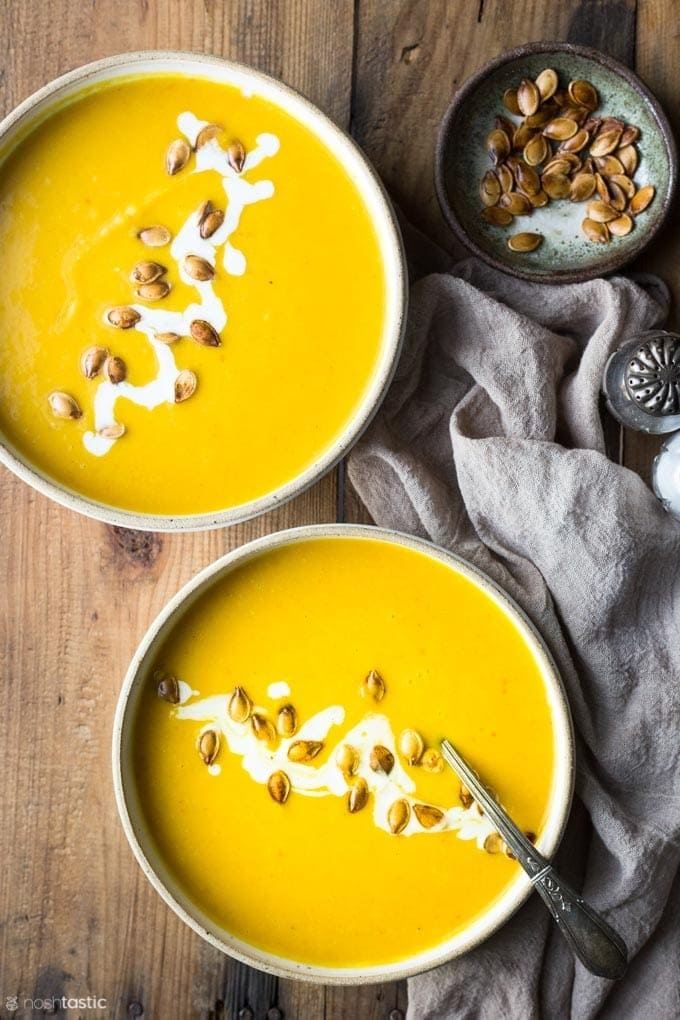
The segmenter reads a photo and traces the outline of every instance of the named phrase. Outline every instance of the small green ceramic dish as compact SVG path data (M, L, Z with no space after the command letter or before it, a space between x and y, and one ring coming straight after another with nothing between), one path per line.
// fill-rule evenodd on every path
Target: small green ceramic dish
M459 240L487 263L519 277L545 283L575 282L610 273L636 257L650 242L664 222L676 189L677 153L669 123L657 100L633 72L604 54L588 48L564 43L538 42L502 54L471 77L456 94L441 124L436 150L435 184L442 213ZM653 203L634 219L634 228L626 237L613 237L609 244L596 244L585 237L581 229L588 202L553 201L528 216L516 217L508 227L492 226L479 217L482 207L478 187L484 172L492 167L486 148L486 138L498 113L519 124L522 118L510 116L502 101L506 88L516 88L522 78L535 79L544 68L553 68L558 74L561 88L574 78L592 82L600 95L600 105L593 116L613 116L640 128L640 136L636 144L640 159L634 178L637 187L652 183L656 190ZM525 231L543 234L543 242L534 252L513 252L506 246L510 235Z

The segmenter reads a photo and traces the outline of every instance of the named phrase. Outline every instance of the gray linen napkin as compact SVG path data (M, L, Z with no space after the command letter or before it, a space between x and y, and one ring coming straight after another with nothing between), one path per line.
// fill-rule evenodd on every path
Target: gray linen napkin
M567 688L577 734L576 801L557 863L625 938L632 960L625 978L617 984L592 976L574 960L538 898L533 896L499 933L463 958L409 981L409 1018L531 1018L648 1017L657 1020L680 1017L680 580L680 525L667 516L640 477L606 458L598 400L602 370L609 352L628 336L664 321L668 300L663 283L648 276L639 285L622 277L554 288L516 281L469 259L413 283L406 347L395 380L381 412L350 458L349 476L376 522L421 536L457 552L488 573L520 603L545 636L560 667ZM411 236L412 272L416 277L430 259Z

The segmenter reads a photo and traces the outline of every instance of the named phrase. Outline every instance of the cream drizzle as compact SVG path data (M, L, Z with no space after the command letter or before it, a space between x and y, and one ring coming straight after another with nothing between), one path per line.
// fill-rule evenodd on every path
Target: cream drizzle
M134 385L126 380L116 385L106 380L99 383L94 400L94 430L84 433L83 444L92 455L104 456L117 440L98 434L101 429L116 424L115 411L117 401L122 397L151 411L162 403L175 403L175 382L179 373L172 348L154 339L157 333L170 332L183 336L189 336L189 325L194 318L208 321L220 333L227 324L228 315L211 282L195 281L186 274L182 266L184 256L196 254L216 266L218 249L223 248L223 265L228 275L243 276L247 267L246 255L231 244L230 239L239 227L241 216L246 207L274 196L274 185L269 179L250 183L244 176L266 158L274 156L281 145L274 134L264 133L258 136L256 147L247 153L240 175L229 165L227 153L214 138L196 152L194 173L213 171L220 174L227 201L224 222L208 240L201 237L198 210L190 215L173 240L169 253L178 265L181 280L197 290L198 300L183 311L174 311L138 304L131 305L141 316L134 328L146 336L156 355L158 369L156 377L145 385ZM200 120L188 111L178 116L178 127L193 147L199 131L209 122Z
M341 727L345 718L345 710L338 705L328 707L305 721L293 738L280 740L276 748L272 748L254 736L249 723L237 724L228 715L229 695L217 695L189 703L183 700L173 711L177 719L199 722L218 729L231 752L242 757L242 766L256 783L265 785L273 772L283 769L289 778L292 791L303 795L316 797L331 796L344 797L348 790L346 779L335 760L335 752L341 744L348 743L359 752L359 764L356 775L364 778L373 797L373 819L376 826L390 833L387 817L390 805L397 799L404 798L412 805L424 802L416 796L416 783L402 766L397 752L394 734L387 715L368 712L357 725L336 741L326 762L320 765L291 762L287 756L289 746L297 740L316 740L326 742L333 727ZM445 815L440 823L427 831L421 827L412 810L409 822L401 835L408 835L452 831L462 840L476 840L478 848L483 849L485 838L495 830L487 818L479 814L474 802L468 809L458 806L447 808L435 804ZM374 772L369 765L370 752L377 743L387 747L395 757L394 767L389 775ZM220 773L219 762L208 768L212 776ZM266 714L266 709L255 705L254 711Z

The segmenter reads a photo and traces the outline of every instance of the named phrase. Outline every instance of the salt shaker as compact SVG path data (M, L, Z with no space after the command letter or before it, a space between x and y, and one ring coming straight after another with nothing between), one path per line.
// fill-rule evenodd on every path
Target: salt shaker
M623 345L611 355L605 368L603 386L608 409L615 419L626 427L656 435L676 432L663 446L653 465L653 485L655 493L669 513L680 519L680 334L655 329L645 333Z

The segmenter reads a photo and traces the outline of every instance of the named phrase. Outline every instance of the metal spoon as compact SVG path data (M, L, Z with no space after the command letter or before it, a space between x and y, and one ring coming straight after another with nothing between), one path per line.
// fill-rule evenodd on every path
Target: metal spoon
M474 771L447 740L443 740L441 746L444 758L469 790L530 878L532 884L545 903L572 950L584 966L596 975L613 980L623 977L627 966L627 948L620 936L555 872L548 860L543 857L499 805L493 799Z

